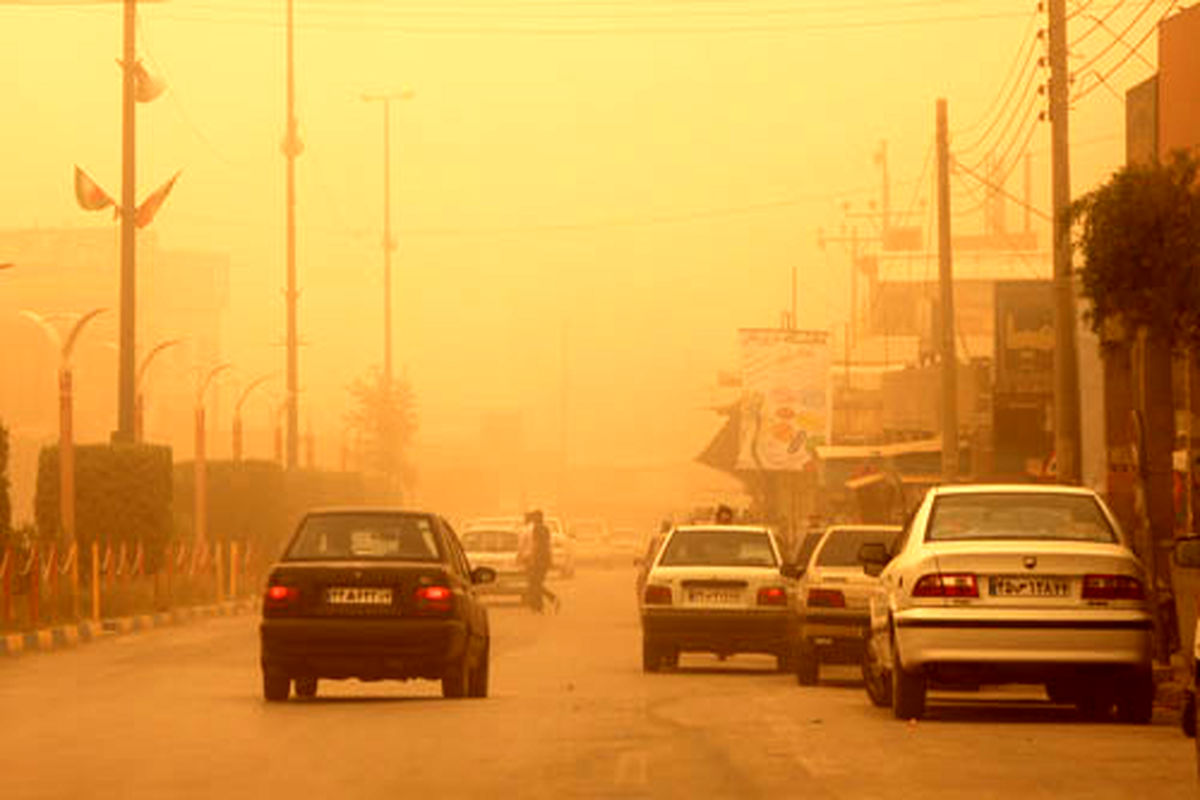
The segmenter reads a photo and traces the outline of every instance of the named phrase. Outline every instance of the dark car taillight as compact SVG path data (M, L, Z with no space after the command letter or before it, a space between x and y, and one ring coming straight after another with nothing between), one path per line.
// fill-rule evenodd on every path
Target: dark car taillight
M672 593L670 587L657 585L647 585L644 590L643 597L644 603L648 605L672 605Z
M979 596L976 575L968 573L935 573L922 576L915 584L912 593L912 597L976 598Z
M281 584L271 584L266 590L263 601L263 615L283 613L295 607L299 599L300 592L298 587Z
M761 606L786 606L788 601L786 589L779 587L761 587L757 593L757 604Z
M418 613L433 614L448 614L454 609L454 594L452 589L443 585L428 585L419 587L415 593L416 606Z
M846 604L844 594L841 590L820 588L811 588L808 593L806 603L808 607L821 608L845 608Z
M1142 600L1146 598L1142 582L1133 576L1119 575L1088 574L1084 576L1081 595L1082 599L1089 600Z

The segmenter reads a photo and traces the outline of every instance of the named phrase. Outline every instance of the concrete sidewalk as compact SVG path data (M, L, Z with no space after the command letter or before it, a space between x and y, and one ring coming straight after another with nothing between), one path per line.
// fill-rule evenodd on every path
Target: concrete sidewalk
M105 619L98 623L91 620L53 626L37 630L0 635L0 657L18 655L25 652L46 651L61 649L115 635L121 635L156 628L183 624L200 619L249 613L257 610L258 600L245 599L212 605L185 607L157 613Z

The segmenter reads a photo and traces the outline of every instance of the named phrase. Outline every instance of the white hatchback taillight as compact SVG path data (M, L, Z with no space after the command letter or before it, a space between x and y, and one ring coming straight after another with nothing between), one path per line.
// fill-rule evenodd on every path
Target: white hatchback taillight
M672 593L670 587L659 585L647 585L644 590L643 595L643 602L647 605L672 605Z
M785 588L774 586L760 588L757 593L757 604L761 606L786 606L788 602L787 593Z

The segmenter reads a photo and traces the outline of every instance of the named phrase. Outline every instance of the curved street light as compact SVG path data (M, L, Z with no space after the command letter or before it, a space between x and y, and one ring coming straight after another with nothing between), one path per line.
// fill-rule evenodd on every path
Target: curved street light
M144 439L144 419L145 403L142 388L145 376L151 364L157 356L166 350L183 343L182 337L163 341L154 346L143 358L136 372L135 381L135 414L134 441L141 443Z
M75 522L75 479L73 417L73 381L70 356L86 324L107 310L103 308L97 308L75 318L65 338L50 321L59 315L46 316L24 309L19 314L36 324L47 336L59 352L59 476L60 528L65 539L78 547ZM78 555L72 562L72 593L74 614L78 618L80 610Z
M204 397L211 383L220 374L233 366L227 362L213 367L198 381L194 414L195 422L194 482L193 490L194 498L194 537L196 546L204 546L207 538L207 488L206 439Z
M233 441L232 445L233 461L242 461L243 439L243 432L241 411L250 394L256 389L276 377L277 372L259 377L243 389L235 405L233 421Z

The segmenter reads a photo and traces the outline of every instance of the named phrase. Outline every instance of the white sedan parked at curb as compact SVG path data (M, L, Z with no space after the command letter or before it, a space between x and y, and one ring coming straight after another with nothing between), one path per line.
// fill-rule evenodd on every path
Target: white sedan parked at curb
M871 627L864 666L868 695L878 705L891 706L897 719L922 717L929 685L973 685L1009 683L1042 683L1051 701L1076 705L1089 718L1105 718L1115 705L1120 720L1142 723L1150 722L1154 692L1151 658L1152 615L1147 602L1143 566L1129 547L1113 515L1093 491L1065 486L977 485L932 488L889 551L882 544L863 545L859 560L881 579L871 599Z

